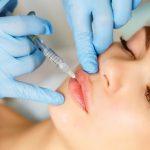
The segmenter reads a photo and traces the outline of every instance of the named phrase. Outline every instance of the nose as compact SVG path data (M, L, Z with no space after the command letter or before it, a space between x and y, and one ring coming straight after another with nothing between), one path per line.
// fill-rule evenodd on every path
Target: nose
M105 84L104 86L107 91L107 92L111 93L115 93L119 91L121 88L123 84L123 79L125 74L125 70L124 72L122 61L120 64L119 60L112 58L108 58L110 59L106 59L101 65L101 68L100 73L103 79L104 80L105 80L104 84Z

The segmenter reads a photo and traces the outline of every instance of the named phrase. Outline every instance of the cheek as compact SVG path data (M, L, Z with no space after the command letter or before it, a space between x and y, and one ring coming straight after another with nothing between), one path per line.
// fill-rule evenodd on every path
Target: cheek
M129 131L129 133L132 131L137 131L141 128L146 116L148 116L146 115L144 110L146 109L145 104L146 103L141 102L141 96L139 100L135 99L135 97L134 95L132 100L131 95L131 94L124 96L126 95L119 95L107 94L101 87L97 88L98 85L92 89L94 89L94 91L91 110L91 115L96 123L99 124L99 128L101 126L102 131L106 131L106 133L111 132L125 132ZM142 107L143 109L140 108Z
M50 106L50 113L52 120L58 129L62 130L66 132L67 129L67 132L73 131L72 129L76 130L80 130L80 129L84 128L85 124L84 122L86 122L86 116L83 116L74 110L74 108L70 109L72 107L66 107L66 109L65 111L63 107L62 110L60 107L58 111L58 108L56 111L55 108L51 108ZM77 113L74 113L75 112Z

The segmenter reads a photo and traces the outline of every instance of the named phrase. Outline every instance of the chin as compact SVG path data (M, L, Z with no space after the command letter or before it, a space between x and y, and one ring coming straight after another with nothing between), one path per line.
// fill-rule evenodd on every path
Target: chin
M57 89L57 91L64 95L65 99L65 100L64 104L55 106L56 105L49 105L49 112L52 119L55 124L56 122L56 124L65 126L70 122L72 121L69 121L71 117L72 118L74 116L74 112L77 111L73 109L75 109L72 104L71 102L70 104L71 99L70 101L70 96L68 90L68 85L69 79L66 79L64 83Z
M72 99L72 98L68 90L69 79L64 80L66 81L56 90L58 91L64 95L65 99L65 101L63 105L56 106L52 105L49 105L49 112L53 123L59 133L61 133L62 136L67 136L67 133L69 138L72 133L72 132L76 132L73 130L75 129L77 133L78 132L80 131L82 132L85 126L86 118L87 120L87 114L79 107L75 103Z

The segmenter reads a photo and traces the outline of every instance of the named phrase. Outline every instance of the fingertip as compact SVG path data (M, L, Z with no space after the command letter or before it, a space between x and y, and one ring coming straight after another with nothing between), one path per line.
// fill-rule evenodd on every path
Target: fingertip
M83 69L85 69L83 70L90 74L94 74L98 72L98 65L96 64L97 65L93 64L90 63L88 64L86 66L85 65Z
M53 97L53 101L51 97L50 98L48 102L49 104L56 105L60 105L64 104L64 96L58 93L57 93L55 97Z
M140 5L141 1L142 0L133 0L133 9L135 9Z
M126 24L128 22L132 15L132 5L133 1L131 0L127 0L123 2L122 0L113 0L112 3L112 7L114 18L114 28L119 28Z
M95 49L97 53L97 54L101 54L106 51L106 48L107 50L112 43L113 42L113 38L112 31L111 31L108 33L104 32L105 35L103 36L100 35L95 37L93 43Z
M47 35L51 35L53 32L53 28L51 24L48 20L46 20L44 21L45 25L45 29L44 33Z
M98 72L98 70L99 66L98 68L97 54L92 43L93 42L84 42L84 45L81 41L82 44L79 45L82 47L79 47L77 53L78 51L78 55L79 61L84 71L85 71L90 74L93 74Z
M114 15L114 28L117 29L122 27L123 26L131 19L132 15L130 12L129 14L125 14L121 16L119 16L119 15L115 17Z
M31 63L31 64L30 63L31 67L32 65L31 65L33 63L33 66L35 68L35 69L39 67L44 61L46 57L45 56L43 52L38 49L31 55L30 54L31 58L30 59Z
M45 34L47 35L52 34L52 26L50 22L48 20L40 18L41 17L35 16L10 16L8 17L2 17L2 19L0 21L0 29L5 33L9 33L9 35L17 37L21 37L31 35L38 35Z
M94 74L98 72L99 65L98 64L97 59L90 59L92 60L87 60L86 63L81 62L83 63L81 65L84 71L90 74Z

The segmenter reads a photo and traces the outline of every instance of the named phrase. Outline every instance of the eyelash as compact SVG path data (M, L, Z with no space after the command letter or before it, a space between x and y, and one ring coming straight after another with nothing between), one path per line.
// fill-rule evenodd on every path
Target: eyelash
M150 103L150 87L148 86L146 86L146 90L145 95L148 102Z
M148 49L150 45L150 39L148 39L146 44L147 46Z
M133 51L129 49L127 45L127 41L124 39L122 38L124 37L120 37L120 40L123 47L126 51L130 53L133 58L133 59L137 59L136 58L133 52L131 52Z

